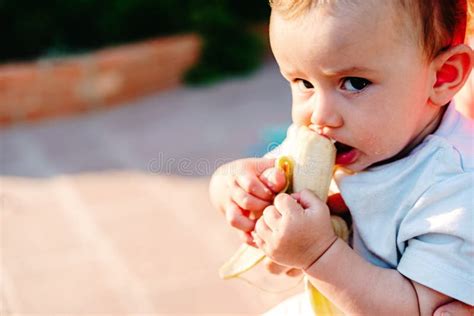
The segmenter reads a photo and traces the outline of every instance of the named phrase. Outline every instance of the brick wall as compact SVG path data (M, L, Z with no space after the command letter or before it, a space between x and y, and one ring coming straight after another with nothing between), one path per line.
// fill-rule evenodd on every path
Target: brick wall
M26 121L71 114L114 105L154 92L180 85L184 72L198 60L201 47L201 40L196 34L173 36L101 50L94 53L76 57L61 59L42 60L31 63L0 65L0 125L6 125L20 121Z

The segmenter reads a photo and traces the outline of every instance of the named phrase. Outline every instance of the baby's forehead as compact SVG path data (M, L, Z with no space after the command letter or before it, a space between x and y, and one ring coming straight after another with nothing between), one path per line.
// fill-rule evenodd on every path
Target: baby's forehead
M344 19L356 19L365 18L388 19L393 22L393 28L400 35L418 37L416 23L417 25L418 14L416 7L416 0L305 0L296 1L290 0L270 0L273 9L272 12L277 11L277 13L287 20L296 20L306 16L314 10L322 11L327 15ZM362 12L362 15L350 14L355 12ZM318 21L315 21L313 27L318 27Z
M301 25L301 31L310 33L320 28L323 23L337 23L345 26L347 30L342 29L344 26L338 29L334 29L335 37L330 41L337 42L339 35L335 32L350 32L354 26L359 30L365 28L365 32L370 33L373 38L377 36L389 37L392 40L404 45L419 45L421 35L415 21L415 13L408 4L415 1L407 0L321 0L317 1L310 1L311 5L304 10L291 14L291 12L280 12L276 9L276 13L284 20ZM357 42L357 37L353 39ZM274 9L271 14L274 15ZM379 31L382 26L382 32Z
M355 7L351 5L343 6L342 2L337 6L323 7L314 7L305 14L293 19L287 19L277 13L273 14L270 29L270 36L273 50L280 62L287 62L293 68L305 69L309 65L319 65L330 73L334 70L349 68L354 65L359 66L364 65L368 68L379 68L384 63L395 63L406 57L407 53L417 58L422 56L422 50L416 41L412 41L411 36L402 26L398 26L399 20L393 17L392 7L386 4L370 0ZM375 63L378 67L372 67Z

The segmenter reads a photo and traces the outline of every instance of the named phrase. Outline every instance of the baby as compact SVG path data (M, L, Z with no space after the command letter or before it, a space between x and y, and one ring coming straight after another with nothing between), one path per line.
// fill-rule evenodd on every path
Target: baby
M474 237L473 232L474 161L473 142L474 124L456 112L453 98L466 81L474 63L473 51L464 43L467 0L319 0L273 0L270 27L271 46L282 74L290 84L293 98L292 117L294 125L304 125L336 142L337 154L336 163L347 172L335 178L340 192L352 215L354 232L351 247L337 237L331 227L329 207L307 190L290 195L280 192L285 185L284 174L273 167L275 151L265 157L239 160L223 166L213 174L210 185L210 194L213 204L224 212L229 223L240 231L245 241L263 250L272 261L295 272L301 270L314 286L346 314L379 315L432 315L437 307L454 300L474 305ZM287 139L277 151L283 155L290 140ZM268 268L278 270L277 265L267 261Z

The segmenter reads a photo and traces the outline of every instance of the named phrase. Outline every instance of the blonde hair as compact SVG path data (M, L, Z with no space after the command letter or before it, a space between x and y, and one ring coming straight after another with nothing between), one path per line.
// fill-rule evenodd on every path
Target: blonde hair
M303 14L306 11L317 1L309 0L292 0L294 1L288 0L269 0L270 7L274 10L278 11L281 14L287 19L291 19Z
M473 18L474 6L471 0L467 9L467 0L398 0L399 5L410 15L414 24L419 30L419 40L425 54L428 59L432 59L439 53L445 49L464 42L466 33L466 28L470 35L474 35L474 23ZM272 9L278 11L284 18L291 19L303 14L313 7L320 4L340 2L342 0L268 0Z

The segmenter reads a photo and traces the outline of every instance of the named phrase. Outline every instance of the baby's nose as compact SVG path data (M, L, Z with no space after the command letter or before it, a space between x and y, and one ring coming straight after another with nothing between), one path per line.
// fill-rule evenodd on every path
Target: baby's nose
M320 95L315 98L312 108L311 123L316 131L319 129L322 132L323 127L331 127L333 128L342 126L342 116L338 111L335 103L328 99Z

